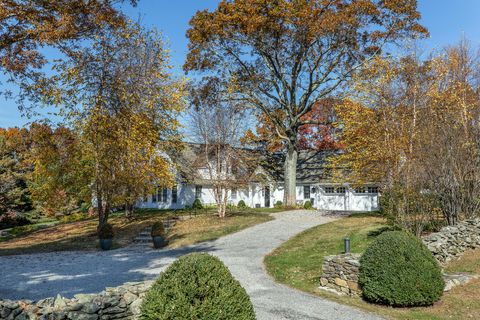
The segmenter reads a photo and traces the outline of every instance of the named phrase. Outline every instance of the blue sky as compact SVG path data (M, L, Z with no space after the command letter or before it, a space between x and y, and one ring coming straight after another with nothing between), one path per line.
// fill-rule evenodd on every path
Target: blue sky
M430 38L423 41L425 52L437 47L441 47L458 42L463 34L471 41L474 47L480 47L480 0L419 0L419 10L422 15L422 24L430 30ZM187 51L187 40L184 34L188 28L188 22L197 10L214 9L219 1L216 0L140 0L138 6L133 8L125 4L123 10L134 20L140 19L143 24L149 27L154 27L163 32L168 41L172 55L172 63L174 67L174 71L180 74L182 65ZM10 100L5 101L0 99L0 127L22 126L32 120L21 116L14 102ZM44 114L47 115L47 110L43 110Z

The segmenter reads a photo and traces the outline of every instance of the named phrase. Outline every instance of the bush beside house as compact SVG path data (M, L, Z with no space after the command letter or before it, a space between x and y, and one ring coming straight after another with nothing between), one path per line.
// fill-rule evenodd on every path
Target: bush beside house
M203 209L204 207L200 199L196 198L192 204L192 209L197 210Z
M313 207L312 203L310 202L312 201L306 201L304 204L304 209L309 210L311 210Z
M238 208L241 209L246 209L247 207L247 206L244 200L240 200L237 205Z

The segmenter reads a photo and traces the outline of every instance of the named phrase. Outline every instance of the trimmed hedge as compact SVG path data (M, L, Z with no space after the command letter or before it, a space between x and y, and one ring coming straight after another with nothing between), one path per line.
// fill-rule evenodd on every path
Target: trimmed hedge
M359 282L365 299L371 302L400 307L423 306L430 305L439 300L442 294L445 285L442 275L440 266L426 246L416 237L401 231L382 232L367 249L360 260L360 269Z
M205 208L204 207L200 199L196 198L192 204L192 209L196 210L201 209Z
M247 208L247 206L244 200L240 200L237 205L238 208L243 209Z
M165 236L165 230L163 222L159 221L160 222L155 222L152 227L151 231L151 235L152 237Z
M283 202L279 200L277 201L276 202L274 206L276 208L282 208L283 206Z
M309 210L313 208L313 206L311 202L312 201L306 201L304 204L304 209L305 209Z
M246 291L233 277L225 265L217 258L204 253L194 253L182 257L175 261L159 278L145 296L141 309L141 320L191 319L232 320L255 320L254 310Z

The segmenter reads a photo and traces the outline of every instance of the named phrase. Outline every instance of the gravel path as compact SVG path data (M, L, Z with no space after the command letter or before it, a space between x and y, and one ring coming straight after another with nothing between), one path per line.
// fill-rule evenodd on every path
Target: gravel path
M154 278L174 260L181 255L195 251L207 251L221 258L251 297L259 320L324 319L381 319L376 316L362 311L298 291L276 283L266 274L263 264L263 257L289 238L298 233L313 226L328 222L334 219L312 211L297 210L275 214L276 219L244 230L217 240L179 249L163 250L152 250L143 246L132 246L112 251L96 252L70 252L48 253L0 257L0 299L39 299L60 294L69 298L78 293L90 293L99 292L108 286L117 286L129 281L138 281Z

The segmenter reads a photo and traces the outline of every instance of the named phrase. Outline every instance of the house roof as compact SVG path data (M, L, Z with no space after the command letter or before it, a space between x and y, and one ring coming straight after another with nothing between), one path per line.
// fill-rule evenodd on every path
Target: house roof
M338 153L331 151L300 151L298 155L296 171L297 169L297 183L302 184L309 184L325 182L329 182L332 180L331 171L328 167L328 159ZM274 180L281 182L284 180L284 168L285 154L272 154L265 156L265 161L263 161L262 166L267 170Z
M207 162L206 149L204 144L189 143L185 143L184 148L179 152L174 155L171 155L171 157L177 165L177 169L183 178L187 181L199 184L208 184L209 180L201 177L199 174L198 169L207 168ZM237 164L236 172L237 180L240 180L246 177L250 177L253 173L257 165L258 165L256 159L260 159L258 152L248 149L236 148L235 158L234 160ZM214 154L213 150L211 155ZM225 146L229 148L231 146Z
M242 166L246 168L241 174L248 175L251 181L261 181L261 175L266 175L271 179L278 182L283 182L284 176L284 165L285 155L281 153L265 154L255 150L249 149L240 149L245 155L245 160ZM331 172L328 168L328 158L337 154L335 151L301 151L298 153L297 170L297 183L302 184L326 183L331 182ZM205 155L205 144L186 143L182 151L174 157L175 161L182 176L188 181L205 184L205 179L198 178L197 169L206 167L205 163L206 159Z

